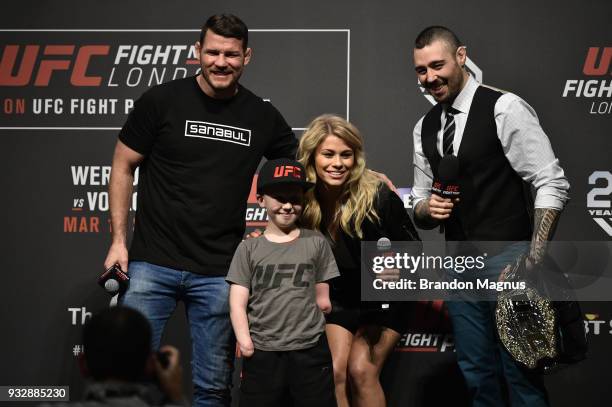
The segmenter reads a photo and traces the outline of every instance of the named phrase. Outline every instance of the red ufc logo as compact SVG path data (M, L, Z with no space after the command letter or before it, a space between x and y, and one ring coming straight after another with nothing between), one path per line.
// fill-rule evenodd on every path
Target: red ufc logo
M67 71L71 69L70 83L74 86L99 86L102 80L100 76L87 76L87 68L93 55L109 55L110 45L88 45L77 47L73 45L45 45L40 60L38 70L34 82L34 86L48 86L54 71ZM41 46L37 45L25 45L19 66L16 70L17 56L21 47L20 45L6 45L0 63L0 86L26 86L30 84ZM63 57L67 58L44 58L47 57Z
M280 177L286 177L290 175L291 175L296 178L301 178L301 168L296 166L279 166L275 168L275 169L273 177L275 178Z
M588 51L587 55L583 69L583 74L590 76L603 76L612 73L610 70L610 66L612 58L612 47L604 47L600 54L600 47L590 47ZM599 56L599 64L596 63Z

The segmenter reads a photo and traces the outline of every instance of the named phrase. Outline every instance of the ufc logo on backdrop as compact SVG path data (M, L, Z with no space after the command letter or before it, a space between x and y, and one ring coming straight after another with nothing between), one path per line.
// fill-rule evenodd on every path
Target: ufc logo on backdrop
M71 86L100 86L103 77L87 75L87 70L92 57L109 55L110 45L86 45L82 46L68 45L48 45L44 46L34 45L7 45L4 49L0 63L0 86L9 86L13 87L30 85L34 76L35 67L38 66L34 81L34 86L47 87L55 71L69 71ZM21 58L17 58L22 48Z
M588 76L604 76L611 72L610 67L612 59L612 47L589 47L583 68L583 73Z

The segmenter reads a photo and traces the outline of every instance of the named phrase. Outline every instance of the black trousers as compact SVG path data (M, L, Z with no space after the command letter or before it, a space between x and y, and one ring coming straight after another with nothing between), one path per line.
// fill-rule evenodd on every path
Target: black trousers
M256 349L252 357L243 359L242 379L240 390L240 407L284 407L288 406L301 407L336 407L332 360L326 337L323 333L314 347L302 350L286 351L264 351Z

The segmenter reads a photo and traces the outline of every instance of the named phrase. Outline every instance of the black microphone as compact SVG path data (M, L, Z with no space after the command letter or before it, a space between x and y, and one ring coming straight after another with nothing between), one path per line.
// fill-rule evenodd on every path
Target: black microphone
M439 161L438 172L438 176L432 183L431 193L439 196L443 198L448 198L452 200L460 196L460 191L458 183L459 173L460 171L458 158L452 155L446 155ZM444 233L444 222L440 222L440 233Z
M432 184L431 192L443 198L448 198L453 199L459 197L460 193L458 182L459 174L459 162L458 158L452 155L446 155L439 161L438 172L438 176Z

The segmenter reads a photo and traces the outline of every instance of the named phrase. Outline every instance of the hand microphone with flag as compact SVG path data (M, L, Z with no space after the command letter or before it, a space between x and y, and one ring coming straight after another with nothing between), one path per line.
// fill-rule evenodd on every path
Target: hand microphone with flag
M110 304L112 306L116 305L119 294L123 293L127 288L128 283L130 279L126 273L122 271L120 265L116 264L107 269L102 275L98 276L98 284L109 294L113 297Z
M431 192L443 198L455 199L459 197L460 193L458 182L459 172L459 162L458 158L452 155L445 155L440 161L438 168L438 177L433 181Z
M447 198L453 200L460 196L460 191L458 183L459 173L460 170L458 158L452 155L446 155L440 160L438 168L438 175L432 184L431 193L446 199ZM444 223L440 223L440 233L444 233Z

